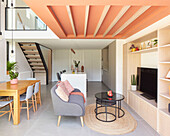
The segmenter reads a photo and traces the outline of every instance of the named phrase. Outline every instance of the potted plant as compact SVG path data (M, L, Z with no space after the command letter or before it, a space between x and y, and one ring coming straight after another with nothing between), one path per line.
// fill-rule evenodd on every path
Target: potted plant
M78 62L74 60L76 72L78 72L78 67L80 63L80 61L78 61Z
M137 81L135 75L131 75L131 90L136 91L137 90L136 83L137 85Z
M17 84L18 83L18 79L17 78L19 74L18 72L9 71L10 81L11 79L10 83L13 84Z
M12 62L8 61L7 64L7 75L9 75L9 71L14 70L16 66L16 63L18 62Z
M155 39L151 42L153 42L154 47L157 47L158 41L159 40Z

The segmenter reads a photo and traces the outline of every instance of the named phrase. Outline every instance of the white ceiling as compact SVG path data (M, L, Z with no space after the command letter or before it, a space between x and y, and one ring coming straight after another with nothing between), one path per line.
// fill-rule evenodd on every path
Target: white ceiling
M34 39L29 39L31 40L27 39L25 40L21 39L23 40L14 40L17 42L36 42L48 47L52 49L71 49L69 48L78 49L100 49L104 48L112 42L115 40L113 39L36 39L38 40Z

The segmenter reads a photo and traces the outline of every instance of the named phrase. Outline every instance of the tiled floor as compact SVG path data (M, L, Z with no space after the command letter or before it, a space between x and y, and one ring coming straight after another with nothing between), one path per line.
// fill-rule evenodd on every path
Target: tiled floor
M57 118L58 117L53 114L53 110L51 102L51 97L50 90L51 88L55 83L51 84L47 85L49 86L42 86L42 106L37 108L39 109L34 114L32 110L30 110L30 120L27 120L26 111L27 110L23 110L21 113L21 122L20 124L16 126L12 124L12 121L10 122L7 121L8 115L6 115L0 118L0 136L31 136L84 136L107 136L103 134L101 134L92 130L85 126L86 127L81 127L80 123L80 119L77 117L62 117L60 127L57 127ZM127 109L133 116L137 121L138 125L135 131L131 133L121 136L160 136L139 116L125 103L123 103L123 107ZM89 92L87 100L87 104L95 103L95 100L94 96L96 92L106 91L108 88L101 83L99 82L90 82L89 85Z

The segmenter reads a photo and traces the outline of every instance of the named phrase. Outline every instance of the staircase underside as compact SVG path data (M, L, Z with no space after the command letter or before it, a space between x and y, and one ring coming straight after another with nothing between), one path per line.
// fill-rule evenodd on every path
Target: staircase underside
M35 74L38 73L44 73L45 75L45 72L47 77L48 75L48 69L46 68L46 64L44 64L45 62L43 57L42 54L41 50L38 44L36 43L17 43L19 44L22 51L30 66L33 72L34 78L35 76ZM49 77L45 78L48 79L48 78Z

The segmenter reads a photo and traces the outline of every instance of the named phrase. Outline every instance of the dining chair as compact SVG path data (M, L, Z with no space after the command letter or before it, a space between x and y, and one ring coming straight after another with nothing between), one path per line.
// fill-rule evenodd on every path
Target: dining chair
M14 100L9 100L11 101L0 101L0 109L4 108L9 105L9 110L5 111L0 111L0 113L2 113L0 116L1 117L8 113L9 113L8 121L10 121L11 117L11 114L13 118L12 107L12 101Z
M36 82L38 83L35 83L34 90L34 94L33 92L34 97L35 105L37 111L37 100L39 100L40 104L41 107L41 97L40 93L38 94L38 98L37 95L38 91L39 92L40 88L40 82Z
M65 70L61 71L64 73L67 71Z
M4 101L9 100L10 97L8 96L0 96L0 101ZM0 81L0 83L5 83L7 81Z
M34 103L33 94L33 89L34 85L29 86L27 88L26 95L22 95L20 96L20 100L21 104L20 105L20 109L27 109L27 118L29 121L29 109L33 108L34 113L35 111ZM22 103L25 102L26 102L26 107L22 107ZM32 106L29 107L29 103L33 104L32 105ZM31 101L28 100L31 99Z
M57 71L57 75L58 81L61 81L61 78L59 73Z

